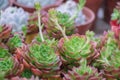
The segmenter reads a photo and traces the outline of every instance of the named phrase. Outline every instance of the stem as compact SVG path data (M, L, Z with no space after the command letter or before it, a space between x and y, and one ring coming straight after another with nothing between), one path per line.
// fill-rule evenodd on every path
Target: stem
M40 18L41 20L41 16L38 10L37 14L38 12L38 24L39 30L39 34L41 38L42 42L44 42L43 34L42 33L42 27L41 22Z
M55 24L60 31L62 32L64 38L68 41L69 41L69 40L65 33L65 29L64 31L60 25L59 25L57 20L52 19L53 22L55 22Z
M79 13L79 11L76 11L74 15L70 17L70 20L69 18L68 22L75 19Z

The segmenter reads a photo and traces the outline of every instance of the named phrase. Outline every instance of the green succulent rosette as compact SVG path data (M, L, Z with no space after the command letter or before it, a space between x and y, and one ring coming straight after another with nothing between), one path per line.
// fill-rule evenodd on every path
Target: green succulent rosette
M68 71L68 73L63 73L64 75L63 80L102 80L102 76L101 73L98 73L97 69L96 69L93 67L87 65L87 61L86 60L82 61L81 59L82 62L80 67L76 68L75 67L71 70L73 71Z
M120 71L119 73L120 69L120 59L119 61L120 57L120 51L119 46L116 39L115 40L114 33L110 31L104 35L101 41L102 41L101 44L102 42L100 50L100 56L96 61L94 64L94 66L98 68L99 69L103 69L105 73L104 74L106 78L111 80L112 79L120 79Z
M75 66L79 65L79 61L83 58L88 59L92 58L90 59L92 60L96 54L94 51L95 49L94 50L95 45L94 47L92 43L90 40L91 38L90 37L86 37L82 35L81 36L78 34L74 34L74 35L67 37L69 38L68 42L66 39L65 41L65 38L60 39L58 47L59 47L60 55L62 56L62 60L64 64L69 64L67 65Z
M25 58L28 63L31 64L33 73L36 73L38 71L39 74L37 74L43 78L46 78L53 77L57 75L58 75L58 73L60 69L61 61L60 63L60 58L58 54L57 48L55 46L56 42L55 44L53 40L53 42L48 40L48 42L46 42L47 40L45 42L41 42L41 43L36 41L32 43L29 47L29 50L25 56L27 57ZM33 70L36 69L37 69L37 71Z

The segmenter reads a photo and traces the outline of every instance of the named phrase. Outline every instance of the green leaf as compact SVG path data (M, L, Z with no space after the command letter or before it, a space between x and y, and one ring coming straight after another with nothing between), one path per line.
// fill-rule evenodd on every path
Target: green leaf
M32 77L33 73L29 70L25 69L25 72L24 70L21 76L24 78L27 78L28 79Z
M62 24L62 27L66 27L66 29L70 27L73 27L74 25L74 20L70 20L69 22L70 16L66 13L61 13L61 12L54 9L51 9L48 11L50 18L58 20L58 22L61 26Z
M86 2L86 0L79 0L78 7L78 11L80 11L84 6Z
M2 26L0 26L0 33L3 29Z
M86 42L85 38L81 38L77 36L73 36L70 40L69 38L69 41L65 41L64 43L65 53L62 54L65 55L77 60L77 59L85 57L85 58L88 57L88 56L91 51L90 52L90 47L91 47L89 43L86 43Z
M7 49L1 48L0 46L0 58L4 58L9 55L10 57L10 55Z
M117 68L119 68L120 66L120 59L119 61L120 57L120 53L119 55L120 52L117 41L116 40L114 36L113 32L109 31L108 32L104 37L105 37L105 41L103 43L105 44L100 47L102 47L100 51L100 56L98 60L97 58L97 62L95 64L97 63L97 67L101 66L103 66L101 67L106 69L110 67Z
M87 66L87 61L85 60L81 60L81 66L78 68L76 68L76 72L80 75L85 75L83 74L87 73L91 75L93 72L91 67Z
M20 37L18 36L20 35L15 34L17 35L13 35L15 36L11 38L10 39L7 44L8 44L8 45L10 48L11 49L19 47L23 46L22 45L22 41Z
M27 27L25 26L23 26L22 29L24 36L26 35L27 31Z
M41 10L42 7L41 6L39 2L36 2L35 5L35 9L37 10Z
M30 55L32 59L33 57L33 63L37 62L42 65L44 65L42 67L45 67L43 68L48 67L50 68L50 66L48 65L53 64L53 67L55 63L56 65L57 60L58 62L57 55L55 53L55 48L51 46L54 46L49 44L50 43L42 43L39 45L40 44L35 44L30 47ZM42 66L38 66L40 67ZM52 67L52 66L51 65L51 67Z
M14 64L12 58L11 57L7 57L1 60L0 61L0 72L8 73L13 67Z

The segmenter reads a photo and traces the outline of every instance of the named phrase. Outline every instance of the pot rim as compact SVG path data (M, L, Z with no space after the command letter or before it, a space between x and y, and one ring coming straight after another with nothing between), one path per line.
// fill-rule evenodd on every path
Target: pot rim
M83 11L82 9L83 13L83 15L84 13L87 19L89 17L87 16L89 12L90 18L86 20L84 24L77 25L75 24L77 27L87 25L93 22L95 18L95 14L94 13L91 9L87 7L83 7ZM87 14L86 15L86 13L87 13Z
M20 7L24 9L26 8L27 9L31 9L33 11L29 11L27 12L31 12L30 13L35 11L35 8L33 7L31 7L18 3L17 0L9 0L12 1L12 5L14 5L18 7ZM48 5L47 5L41 8L44 9L51 8L59 5L64 1L62 0L57 0L54 4ZM25 11L27 11L26 9Z

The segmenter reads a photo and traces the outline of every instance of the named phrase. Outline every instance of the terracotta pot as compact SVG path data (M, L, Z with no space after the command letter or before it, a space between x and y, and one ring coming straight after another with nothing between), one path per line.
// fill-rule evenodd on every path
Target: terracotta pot
M97 14L100 7L103 1L104 0L87 0L86 4L84 5L89 8L94 12L95 16L95 18L93 24L91 28L93 31L93 29L95 26L95 22L97 18ZM78 3L80 1L78 0L73 0ZM66 0L63 1L65 2Z
M35 9L34 7L29 7L25 5L19 3L15 0L10 0L14 3L12 4L18 7L22 7L25 11L32 13L36 10ZM63 1L64 0L56 0L56 3L51 5L46 5L48 6L43 7L43 9L49 8L53 8L60 5Z
M83 8L83 13L86 17L86 21L85 24L79 25L75 27L76 29L76 31L74 32L81 34L85 34L86 31L90 29L92 25L95 18L95 16L94 12L90 9L86 7Z
M94 12L96 17L97 17L97 14L100 7L103 1L104 0L87 0L86 4L84 5L89 8ZM80 0L75 0L77 2Z
M97 18L98 11L103 1L104 0L87 0L86 5L85 6L89 8L93 11L95 15L95 19L91 28L92 31L95 27L95 23Z
M104 20L109 23L110 19L111 19L111 15L113 11L113 9L114 9L116 5L119 0L104 0L106 1L105 4L105 9L104 13L105 17L104 15Z

